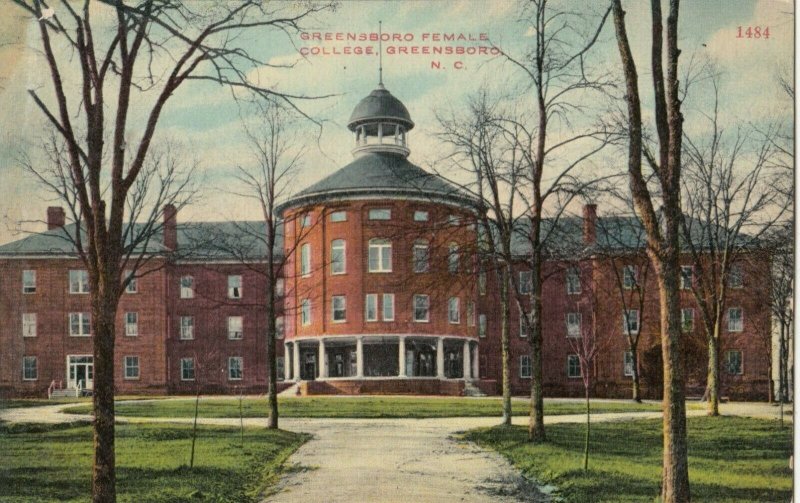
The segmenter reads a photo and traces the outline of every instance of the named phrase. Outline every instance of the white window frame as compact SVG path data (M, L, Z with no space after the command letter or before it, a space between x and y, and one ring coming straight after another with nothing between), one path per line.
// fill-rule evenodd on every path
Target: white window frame
M416 210L414 211L413 220L416 222L425 222L429 221L429 212L424 210Z
M228 380L233 381L239 381L243 380L243 357L237 356L232 356L228 358ZM233 377L233 372L235 369L238 370L238 377ZM235 361L237 365L233 365Z
M733 349L725 351L725 370L728 375L744 375L744 363L743 350ZM739 359L738 372L731 372L730 362L730 358L732 354L739 354Z
M132 355L127 355L123 357L123 376L125 380L140 380L140 363L139 356ZM135 375L131 375L130 371L135 370Z
M413 313L413 318L414 322L421 323L426 323L430 322L430 296L425 294L413 294L413 303L412 307ZM418 309L425 309L425 314L424 318L418 317Z
M532 284L533 276L532 271L518 271L519 291L520 295L530 295L532 292Z
M301 246L301 277L309 277L311 274L311 245L308 243L306 243Z
M470 300L467 304L467 325L470 327L476 327L476 307L474 301Z
M344 210L338 210L336 211L332 211L330 215L330 222L334 223L345 222L347 221L347 212Z
M180 287L180 299L190 299L194 298L194 280L193 276L189 275L181 276L179 285Z
M310 214L303 214L301 217L301 228L307 228L311 227L312 223L312 218Z
M278 381L285 381L285 358L282 356L276 356L276 372Z
M133 271L127 269L124 273L126 281L129 280L128 284L127 284L125 289L125 293L129 294L133 294L138 293L138 279L134 276Z
M278 297L283 297L285 294L285 279L283 278L278 278L276 279L275 288L275 295Z
M580 338L582 335L581 331L582 325L582 313L578 312L568 312L565 316L566 330L568 338Z
M22 363L22 377L23 381L33 381L38 380L38 358L35 356L23 356ZM32 377L30 372L32 369ZM32 365L30 364L32 361Z
M368 272L373 273L392 273L392 244L390 240L381 238L374 238L369 240L368 245Z
M378 294L373 293L365 294L365 322L378 322Z
M459 248L458 244L454 243L450 243L448 247L448 272L451 274L458 274L460 267L460 255Z
M243 277L240 275L228 275L228 299L241 299L243 295L243 287L242 289Z
M281 315L275 317L275 335L276 339L280 340L284 339L285 335L285 317Z
M478 276L478 287L479 295L484 296L486 295L487 287L487 277L485 269L482 263L479 267Z
M69 329L69 335L72 337L89 337L91 334L91 320L90 313L84 312L70 312L68 317ZM73 332L73 319L78 319L77 325L79 328L79 332ZM88 328L88 332L84 333L83 330L84 328Z
M372 208L368 210L368 220L375 221L384 221L391 220L391 208Z
M308 326L312 323L311 300L307 298L301 301L301 326Z
M580 275L580 270L576 267L571 267L566 270L566 280L565 278L567 294L570 295L576 295L580 294L582 290L581 286Z
M691 290L693 285L694 279L694 270L693 266L689 265L690 266L681 266L680 269L679 288L682 290Z
M448 320L450 324L460 324L461 320L460 311L460 297L450 297L448 300Z
M567 357L567 377L571 379L583 377L581 375L581 367L579 355L575 354L568 354ZM571 371L573 367L572 364L573 360L577 363L577 367L578 371L577 375L574 375Z
M382 297L382 319L384 322L395 321L395 295L392 293L384 293Z
M243 334L244 320L243 316L228 316L227 320L228 340L243 340Z
M429 272L430 266L430 247L428 241L418 240L413 243L412 258L413 262L412 267L414 273L425 273Z
M37 313L32 313L28 312L26 313L22 313L22 337L37 337Z
M194 340L194 316L180 316L179 340Z
M728 284L729 288L734 289L740 289L744 287L744 274L742 268L737 264L733 264L730 268L728 278Z
M457 226L461 224L461 218L459 215L453 214L449 214L448 217L447 221L448 225L453 226Z
M32 294L36 293L36 270L22 270L22 294Z
M527 316L530 323L530 313L524 313L524 311L519 313L519 337L522 338L527 338L528 334L527 333L524 329L524 317Z
M185 357L180 359L180 375L181 381L195 381L195 359L191 357ZM187 376L190 372L191 376Z
M347 321L346 316L347 311L346 308L346 295L333 295L331 298L331 321L334 323L344 323ZM342 317L337 318L337 313Z
M139 336L138 327L138 312L125 312L124 316L125 330L125 336Z
M681 308L681 331L685 333L694 331L694 308Z
M519 377L522 379L531 379L532 375L531 360L529 355L520 355L519 364Z
M728 332L738 333L743 331L744 323L744 315L743 308L739 307L731 307L727 309L728 328ZM738 324L733 322L731 313L738 311Z
M343 239L335 239L331 241L331 275L339 275L346 274L346 241ZM340 259L337 262L337 253Z
M87 270L77 269L79 270L69 270L68 274L69 278L69 294L89 294L89 282Z
M623 316L622 320L623 326L623 334L628 335L635 335L639 333L640 329L640 314L638 309L630 309L626 310L623 310ZM635 327L631 330L629 321L632 314L635 314Z
M479 314L478 319L478 334L480 338L485 338L487 333L487 318L485 314Z
M632 290L636 286L637 282L637 277L638 273L637 269L635 265L625 265L623 268L623 289L628 290Z
M623 375L626 377L631 377L634 375L633 368L633 352L629 350L623 352Z

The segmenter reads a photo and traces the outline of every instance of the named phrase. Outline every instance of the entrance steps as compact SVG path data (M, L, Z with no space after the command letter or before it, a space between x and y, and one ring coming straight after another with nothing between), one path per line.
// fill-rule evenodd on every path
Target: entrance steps
M464 385L464 396L477 397L482 397L487 396L481 389L476 386L469 380L465 380Z
M296 396L299 394L300 390L300 383L295 383L290 386L284 390L279 393L278 392L278 396Z
M50 391L49 398L79 397L82 396L81 393L82 390L75 388L64 388L62 389L54 389Z

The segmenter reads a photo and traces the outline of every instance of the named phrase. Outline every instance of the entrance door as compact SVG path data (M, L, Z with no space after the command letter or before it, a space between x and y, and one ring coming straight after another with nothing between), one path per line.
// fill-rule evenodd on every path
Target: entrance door
M72 388L93 389L93 356L68 356L68 387Z
M313 353L305 353L303 361L301 376L301 380L315 380L317 375L316 354L312 352Z

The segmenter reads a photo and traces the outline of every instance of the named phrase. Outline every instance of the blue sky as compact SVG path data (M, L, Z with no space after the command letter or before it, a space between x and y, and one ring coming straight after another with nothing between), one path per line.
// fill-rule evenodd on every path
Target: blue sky
M681 62L703 53L716 61L725 74L723 106L728 122L761 120L793 113L777 87L775 76L781 66L793 72L793 3L786 0L705 0L682 2L680 32ZM334 97L299 104L305 111L325 122L318 146L309 133L303 170L297 185L298 190L351 161L352 137L344 126L354 105L377 85L377 56L353 55L300 57L294 48L322 44L328 49L378 44L367 42L314 42L267 33L253 33L247 44L263 58L275 64L295 63L291 71L262 68L250 74L282 91ZM37 158L37 142L42 130L42 117L25 92L34 87L44 96L52 92L37 51L39 46L35 21L18 12L1 16L0 20L0 68L0 243L21 237L13 231L24 221L42 219L50 201L34 181L23 175L16 160L24 151ZM483 34L510 54L521 55L529 41L529 26L520 20L516 1L392 2L344 0L335 12L315 17L307 32L369 33L377 31L380 19L385 33L412 34L414 41L384 43L384 48L443 45L489 45L484 43L435 42L422 39L424 33L479 35ZM242 131L238 108L228 91L218 86L194 84L181 88L167 107L157 133L180 141L198 161L207 181L202 202L184 211L180 219L253 218L254 207L229 195L231 169L250 162ZM442 148L435 138L435 112L456 108L482 84L524 91L525 80L519 71L501 58L385 54L383 62L385 86L406 104L417 126L410 136L411 160L425 167L441 157ZM649 1L626 2L628 29L638 63L646 117L649 112ZM610 23L604 29L592 57L593 65L616 72L618 57ZM737 26L770 26L770 40L736 39ZM605 4L598 1L587 10L583 1L552 2L591 15ZM686 104L688 113L707 104L708 95L700 89ZM144 107L133 111L132 134L143 117ZM431 60L440 60L443 69L431 69ZM462 61L464 69L453 69L455 61ZM23 224L24 229L37 229L37 225ZM616 160L605 157L602 162L613 164Z

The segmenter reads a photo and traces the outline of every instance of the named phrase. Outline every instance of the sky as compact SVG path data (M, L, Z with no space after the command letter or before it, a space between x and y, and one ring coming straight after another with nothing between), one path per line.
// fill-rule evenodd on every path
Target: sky
M465 55L398 54L437 46L496 47L520 59L531 42L532 27L522 18L517 1L468 0L447 2L343 1L334 12L320 14L308 22L302 33L287 35L265 30L253 31L241 42L271 66L252 68L247 77L282 92L329 98L297 101L299 108L323 124L320 131L312 122L305 125L303 167L293 187L298 191L351 161L354 139L345 126L353 107L378 84L378 47L375 41L314 40L315 34L368 34L378 32L378 22L391 39L383 44L383 83L407 107L417 127L409 135L412 161L427 169L441 161L447 151L436 137L436 114L457 110L483 84L498 90L531 95L523 73L501 56ZM682 2L679 26L682 70L694 58L711 58L723 73L722 107L724 120L731 124L792 117L792 106L777 85L777 72L794 73L793 4L790 0L701 0ZM21 238L25 232L41 230L46 207L59 204L20 167L20 159L26 156L43 163L39 149L43 131L43 116L26 92L32 88L50 103L53 90L42 58L37 20L12 6L0 13L0 244ZM187 158L198 163L197 173L202 185L199 201L181 211L180 220L211 220L257 218L258 208L234 195L233 169L253 163L241 125L248 115L225 88L213 84L191 83L180 88L167 104L156 134L161 139L180 142ZM645 119L651 117L649 1L624 1L630 40L639 69ZM610 18L587 60L598 73L618 73L619 59ZM576 0L560 0L553 5L584 14L586 27L598 23L604 2L589 4ZM691 119L709 106L708 90L698 89L685 104L688 131L701 125ZM138 96L127 134L133 139L140 132L152 93ZM68 81L76 75L74 55L62 44L56 49ZM770 38L737 38L739 27L769 27ZM619 155L603 155L595 161L612 171L625 162ZM107 9L96 4L93 18L102 25L113 19ZM300 50L335 52L339 54L298 54ZM444 37L461 35L466 41L445 41ZM372 50L372 54L343 54L348 46L351 52ZM72 107L78 107L78 95L70 95ZM62 7L56 6L56 15L66 15ZM156 60L156 67L169 63L165 60ZM274 65L292 65L281 70Z

